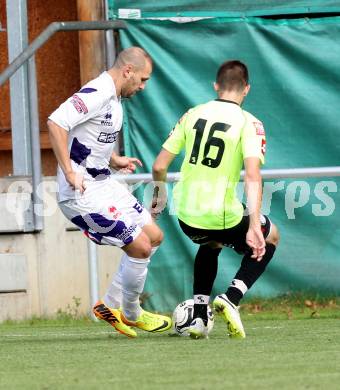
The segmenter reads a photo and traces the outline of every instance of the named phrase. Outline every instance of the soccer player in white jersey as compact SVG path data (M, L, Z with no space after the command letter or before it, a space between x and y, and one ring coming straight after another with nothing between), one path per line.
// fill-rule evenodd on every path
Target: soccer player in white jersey
M140 307L139 298L143 290L150 258L155 253L163 238L163 234L144 207L123 185L116 181L109 167L118 170L123 169L127 172L133 172L141 162L136 158L117 155L113 150L122 126L123 114L121 98L128 98L143 90L152 72L152 58L140 47L132 47L121 51L113 67L85 85L49 116L48 125L51 143L58 162L59 206L66 217L85 232L87 237L96 243L117 246L124 251L119 267L103 299L98 302L93 309L95 315L111 324L119 332L130 337L137 337L134 327L153 332L161 332L171 328L171 318L145 311Z
M213 304L217 312L221 313L227 325L230 336L244 338L245 332L239 315L238 304L246 292L260 276L273 256L279 239L277 227L266 217L260 214L262 194L262 181L259 166L264 163L265 134L262 122L240 107L250 88L247 68L241 61L227 61L220 66L214 86L219 98L190 109L179 121L165 143L153 166L154 181L161 187L166 179L167 169L177 154L184 148L185 155L181 170L181 178L174 190L174 195L178 219L182 230L192 241L200 245L195 259L193 292L194 296L194 317L189 330L191 338L203 338L207 336L207 307L218 267L218 256L223 246L228 246L244 256L240 267L226 292L216 297ZM236 195L236 187L239 181L242 164L245 169L245 187L248 209L246 211ZM155 196L154 205L164 203L164 198Z

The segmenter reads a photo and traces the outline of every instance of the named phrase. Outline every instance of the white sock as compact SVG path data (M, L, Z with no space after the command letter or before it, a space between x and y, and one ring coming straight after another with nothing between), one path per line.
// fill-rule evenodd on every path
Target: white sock
M122 293L123 291L122 305L124 314L129 320L133 321L141 314L142 308L141 310L139 299L140 295L143 291L148 269L147 268L150 261L149 259L140 259L128 257L124 265L122 275Z
M210 296L206 295L202 295L200 294L198 295L194 295L194 304L202 304L207 305L209 304L209 300Z
M103 300L104 304L112 308L119 308L123 306L123 289L122 284L123 274L123 270L125 266L128 262L129 257L125 252L121 259L120 264L117 271L114 275L111 283L107 290L106 294L104 295ZM149 263L149 259L142 259L138 260L131 257L130 259L138 262L142 261ZM151 253L150 257L153 256L159 247L152 247ZM135 315L136 319L140 313L140 308L136 311L139 313ZM143 284L142 291L143 289L146 277L146 273L145 278ZM139 305L139 296L138 298L138 307ZM133 319L127 316L131 320ZM129 265L126 266L129 267Z
M152 257L158 249L160 247L158 246L154 247L153 248L152 246L151 251L150 257Z
M128 258L127 254L124 253L122 257L117 271L113 276L111 283L108 288L106 293L103 298L103 301L106 306L117 309L122 306L122 274L123 268L127 258Z
M244 296L248 289L245 283L241 280L237 279L233 279L229 287L233 287L236 288L241 291Z

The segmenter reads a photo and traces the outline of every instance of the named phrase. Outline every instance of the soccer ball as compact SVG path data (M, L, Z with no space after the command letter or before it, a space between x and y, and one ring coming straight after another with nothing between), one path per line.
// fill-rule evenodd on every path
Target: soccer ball
M188 330L193 318L194 304L194 299L189 299L180 303L175 309L173 313L173 327L175 333L181 336L189 336ZM208 334L212 331L214 323L214 315L209 305L208 307Z

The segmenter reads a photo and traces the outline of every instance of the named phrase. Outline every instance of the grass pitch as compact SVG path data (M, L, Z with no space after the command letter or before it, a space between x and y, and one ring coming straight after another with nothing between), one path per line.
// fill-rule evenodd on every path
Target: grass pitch
M340 389L340 319L339 306L335 303L319 305L307 300L300 306L291 307L286 304L272 306L268 303L264 306L254 302L244 306L242 317L247 335L245 340L232 340L227 337L224 323L215 316L215 326L209 340L194 340L184 337L169 337L169 333L161 334L151 334L139 331L137 339L129 339L115 332L105 323L94 323L87 320L73 320L66 318L53 321L34 321L18 323L5 323L0 326L0 389L105 389L144 390L148 389L167 390L187 389L204 390L237 389Z

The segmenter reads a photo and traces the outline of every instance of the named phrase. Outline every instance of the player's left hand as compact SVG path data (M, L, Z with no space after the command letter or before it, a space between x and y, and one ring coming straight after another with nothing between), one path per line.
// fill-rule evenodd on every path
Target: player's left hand
M118 170L120 171L118 172L125 174L134 173L138 165L142 167L142 164L140 160L134 157L120 156L116 156L114 163L114 168Z
M249 227L249 229L246 236L246 242L251 249L252 249L253 253L250 257L257 260L257 261L261 261L265 253L265 241L260 227Z

